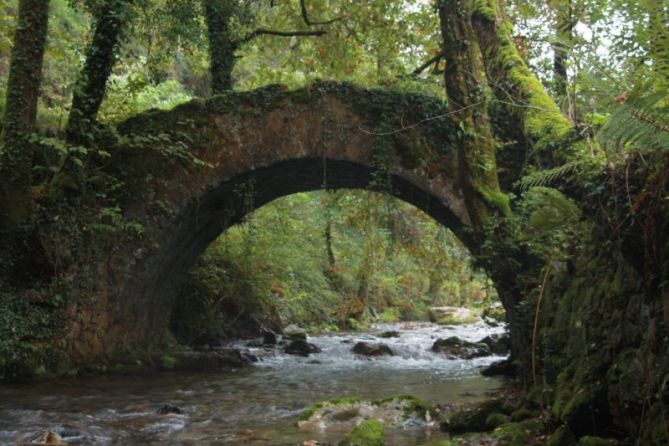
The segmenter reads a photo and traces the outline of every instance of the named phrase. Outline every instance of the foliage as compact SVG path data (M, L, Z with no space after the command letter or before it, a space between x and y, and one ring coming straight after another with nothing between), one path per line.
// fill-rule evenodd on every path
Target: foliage
M267 307L275 308L281 323L320 326L327 323L348 326L350 317L387 322L421 319L426 320L428 307L443 305L479 305L496 298L491 282L481 273L474 270L468 252L453 235L417 209L379 194L369 192L340 191L297 194L277 200L253 213L245 223L231 228L208 249L181 295L176 314L182 316L186 310L197 314L204 298L215 307L208 314L214 314L231 301L235 301L242 318ZM331 220L332 242L335 264L329 265L324 235L326 217ZM199 326L214 329L214 325L199 320ZM196 291L203 286L208 287L207 294Z

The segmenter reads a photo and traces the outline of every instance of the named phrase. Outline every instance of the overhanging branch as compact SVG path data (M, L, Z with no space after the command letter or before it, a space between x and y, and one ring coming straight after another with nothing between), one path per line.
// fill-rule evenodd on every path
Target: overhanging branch
M238 41L239 45L240 44L246 43L255 38L261 35L270 35L284 37L292 37L294 36L303 37L307 36L316 37L325 35L327 32L323 30L307 31L282 31L259 28L252 32L247 35Z
M444 58L445 54L442 50L441 52L436 55L428 60L412 72L412 75L416 76L419 75L428 68L432 65L438 65L442 58Z
M311 21L308 16L308 13L305 2L304 0L300 0L300 4L302 17L305 23L309 26L320 26L329 25L337 21L342 20L342 17L337 17L333 19L325 21Z

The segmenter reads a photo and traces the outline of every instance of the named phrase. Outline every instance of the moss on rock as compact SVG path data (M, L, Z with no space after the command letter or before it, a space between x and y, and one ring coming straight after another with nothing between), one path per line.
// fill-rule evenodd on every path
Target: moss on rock
M352 430L349 434L345 436L343 440L339 442L339 446L384 446L385 442L385 429L384 424L376 420L368 420L363 422Z
M498 427L493 431L492 436L493 438L498 440L498 446L524 446L530 444L532 439L536 436L539 426L539 421L535 419L531 419L516 423L509 423Z

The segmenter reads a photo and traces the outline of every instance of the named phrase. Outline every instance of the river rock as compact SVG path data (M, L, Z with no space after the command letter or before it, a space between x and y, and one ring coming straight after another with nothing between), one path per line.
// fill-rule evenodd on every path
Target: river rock
M288 341L292 341L299 340L306 341L307 337L306 330L294 324L291 324L283 329L283 336L284 340Z
M276 333L271 330L267 330L263 332L263 345L276 345L278 342L278 337Z
M505 322L506 313L505 309L501 303L497 302L489 306L484 309L481 315L484 321L491 325L495 323Z
M499 334L491 334L477 342L487 345L493 354L501 355L508 354L510 350L510 336L506 333Z
M410 396L398 396L379 401L365 401L355 397L343 398L316 403L301 413L298 419L299 430L319 432L323 429L330 429L343 430L347 427L351 428L360 424L366 420L378 420L388 427L398 427L405 428L410 426L421 427L438 425L437 413L433 407L426 402Z
M385 446L385 427L383 423L377 420L365 420L357 426L338 443L338 446Z
M472 343L454 336L443 339L439 339L435 341L432 347L432 351L443 354L450 359L456 359L460 358L465 359L470 359L483 356L487 356L491 354L489 348L486 344Z
M367 356L383 356L388 355L392 356L394 353L388 345L380 343L381 344L375 344L364 342L357 342L353 348L352 351L357 354Z
M298 339L290 342L290 344L286 347L284 351L289 354L304 356L307 356L312 353L320 353L322 350L315 345L307 342L304 340Z
M68 446L68 443L63 442L63 441L59 434L54 432L48 431L42 433L31 439L19 441L18 446L35 446L40 445L63 446Z
M182 414L182 409L179 407L175 405L169 404L165 404L159 408L157 412L157 413L161 415L172 414Z
M231 348L225 348L211 351L187 351L175 353L170 362L170 366L165 368L169 370L193 372L206 371L217 371L241 368L249 365L250 362L239 350Z
M482 370L481 374L488 377L495 376L511 376L515 375L516 371L516 367L511 360L505 359L507 360L498 361L494 362L487 367Z
M389 331L385 331L380 334L379 337L384 338L395 338L400 336L400 332L399 331L391 330Z
M442 325L456 325L476 322L479 318L469 310L465 308L444 306L442 307L431 307L428 311L428 315L430 322L436 323Z

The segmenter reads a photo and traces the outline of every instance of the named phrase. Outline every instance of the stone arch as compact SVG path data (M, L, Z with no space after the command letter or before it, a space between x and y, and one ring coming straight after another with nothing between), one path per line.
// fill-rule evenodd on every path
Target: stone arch
M423 210L456 234L472 251L477 245L469 230L469 220L458 173L458 153L452 144L454 131L443 118L447 110L439 100L424 96L384 90L367 90L344 84L321 83L291 93L278 86L246 93L230 94L192 102L168 111L151 111L119 125L121 143L113 154L113 163L119 175L123 174L127 190L123 206L125 218L141 222L147 228L139 249L120 251L117 267L109 275L115 282L108 304L113 314L105 330L121 343L104 349L109 353L127 350L135 346L159 341L165 330L180 280L208 245L228 227L242 219L245 214L277 198L297 192L326 188L371 188L385 190Z

